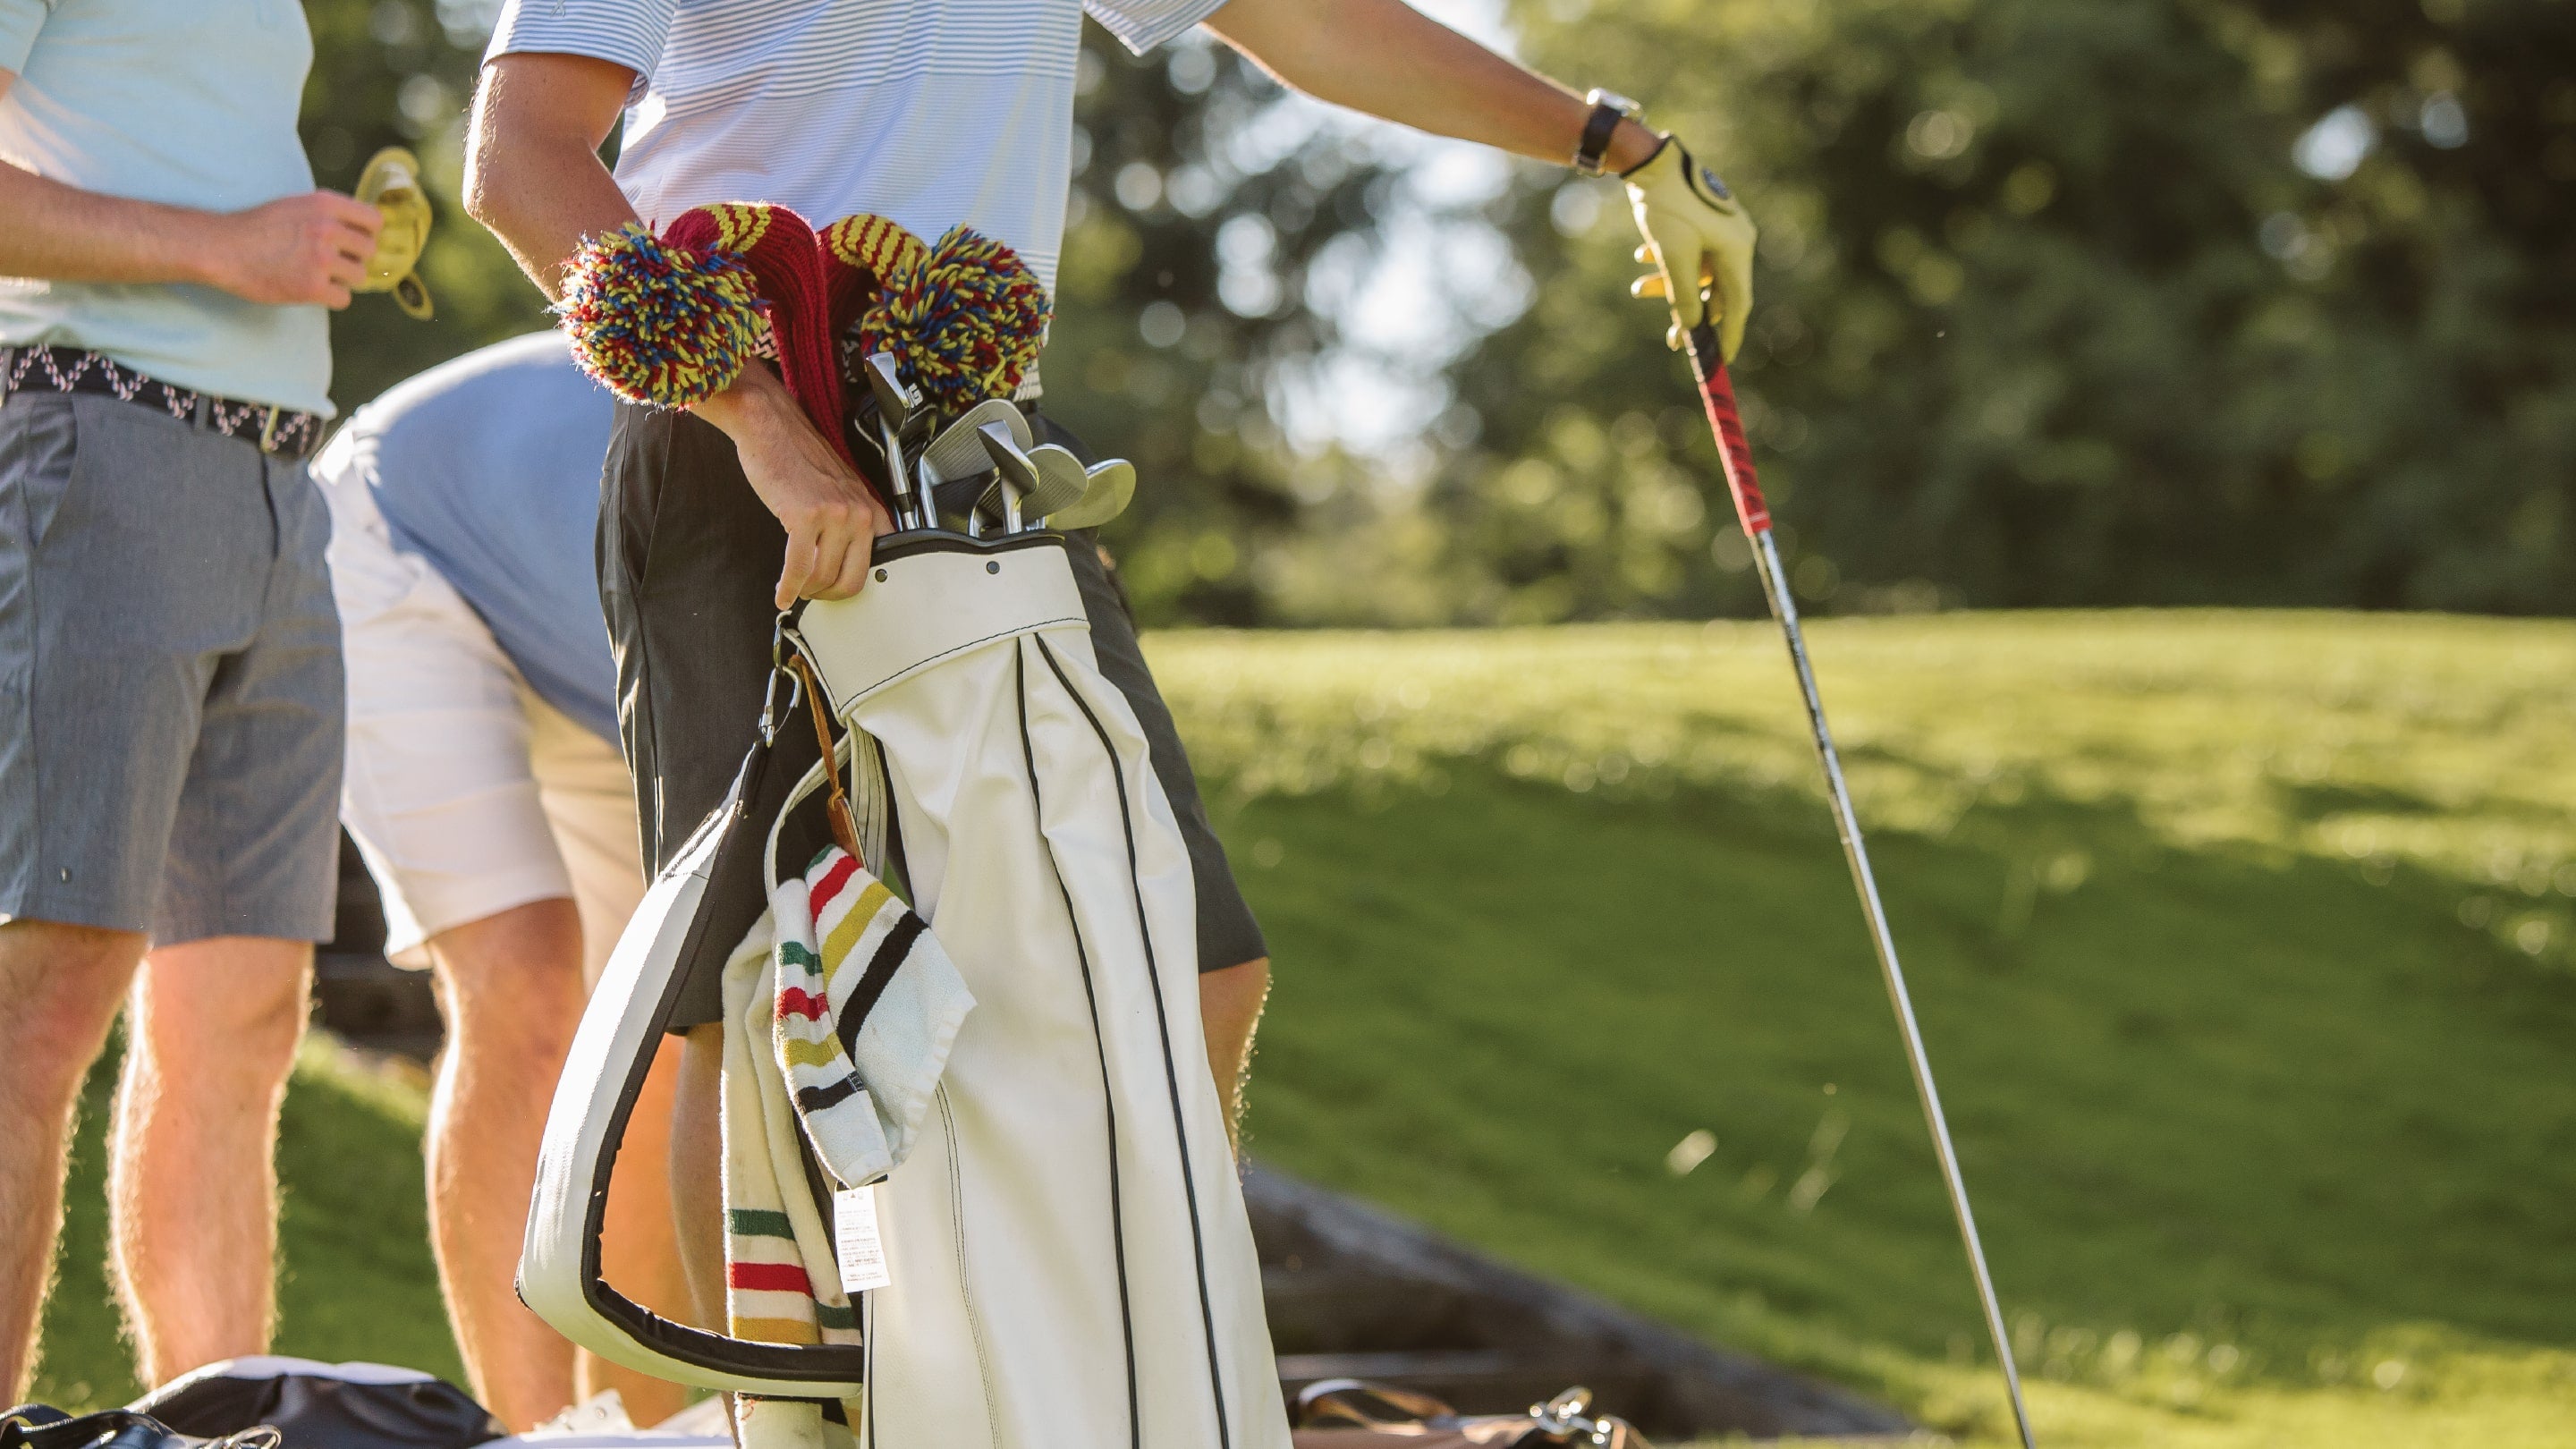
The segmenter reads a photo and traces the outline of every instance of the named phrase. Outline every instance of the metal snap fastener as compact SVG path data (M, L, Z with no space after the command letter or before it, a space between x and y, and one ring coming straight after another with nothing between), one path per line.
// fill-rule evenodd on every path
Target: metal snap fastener
M874 571L874 578L879 582L883 582L887 580L888 576L888 571L882 567Z
M998 561L988 561L986 566L988 574L998 574L1000 568Z

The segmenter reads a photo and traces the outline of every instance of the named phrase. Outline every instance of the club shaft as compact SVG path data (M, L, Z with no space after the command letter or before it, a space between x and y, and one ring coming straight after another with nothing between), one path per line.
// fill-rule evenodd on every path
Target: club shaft
M1704 327L1692 334L1690 351L1730 486L1772 613L1781 626L1827 786L1831 809L1908 1057L1908 1061L2002 1374L2023 1449L2037 1449L2014 1355L1936 1083L1810 661L1796 607L1713 333Z

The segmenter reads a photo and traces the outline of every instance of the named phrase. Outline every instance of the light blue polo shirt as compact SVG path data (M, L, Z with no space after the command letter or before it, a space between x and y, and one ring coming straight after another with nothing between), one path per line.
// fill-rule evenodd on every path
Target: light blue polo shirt
M484 347L416 376L359 409L314 464L318 477L352 473L368 487L397 547L424 559L482 619L535 694L605 740L618 741L615 665L598 592L595 547L602 470L615 415L614 397L576 368L562 333L548 331Z
M313 45L299 0L0 0L0 68L18 76L0 102L0 155L49 179L105 195L228 213L313 189L313 179L296 127ZM328 414L330 361L326 308L254 304L207 287L169 284L102 284L0 278L0 346L40 344L87 348L171 384L226 397Z

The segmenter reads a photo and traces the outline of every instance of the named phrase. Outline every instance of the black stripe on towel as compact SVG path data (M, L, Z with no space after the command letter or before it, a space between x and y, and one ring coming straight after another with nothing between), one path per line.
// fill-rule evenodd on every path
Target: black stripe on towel
M925 920L907 908L896 925L887 932L848 1001L835 1014L834 1028L845 1053L855 1059L857 1038L868 1016L926 928Z
M799 1112L808 1116L829 1109L861 1093L863 1089L855 1073L846 1073L837 1080L827 1085L802 1087L796 1092L795 1103Z

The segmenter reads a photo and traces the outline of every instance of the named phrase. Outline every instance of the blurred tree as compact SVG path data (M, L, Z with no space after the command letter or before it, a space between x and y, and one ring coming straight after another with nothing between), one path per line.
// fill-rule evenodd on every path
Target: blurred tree
M1255 623L1267 615L1254 564L1301 524L1273 406L1284 377L1334 345L1332 319L1305 305L1310 277L1330 249L1372 250L1390 174L1349 149L1262 73L1199 34L1142 59L1087 26L1080 73L1074 183L1055 322L1042 363L1050 410L1102 451L1132 458L1141 475L1136 505L1107 532L1134 602L1149 619Z
M2447 0L2359 10L2321 0L2147 0L2122 7L1974 0L1896 6L1865 0L1522 0L1514 14L1535 63L1641 94L1739 188L1764 226L1757 313L1738 377L1802 594L1846 607L2229 602L2538 611L2576 608L2576 10L2544 0ZM1634 232L1608 188L1530 173L1492 213L1543 285L1537 303L1456 369L1458 393L1483 421L1480 442L1454 451L1421 505L1462 616L1540 619L1757 606L1683 366L1652 343L1660 320L1621 296Z

